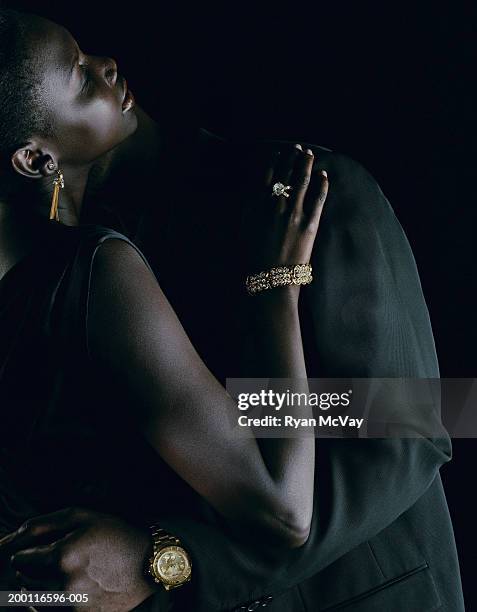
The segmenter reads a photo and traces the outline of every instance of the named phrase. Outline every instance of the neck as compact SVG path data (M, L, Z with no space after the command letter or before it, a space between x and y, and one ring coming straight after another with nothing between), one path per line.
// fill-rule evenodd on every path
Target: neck
M53 188L54 177L49 177L37 181L33 180L21 180L20 188L7 198L0 201L0 278L11 267L35 248L37 241L41 239L49 223L57 223L49 220ZM61 225L78 226L79 222L83 200L89 173L89 167L73 168L65 166L61 168L64 176L65 188L60 190L58 211Z
M22 177L16 177L14 188L9 195L0 200L0 229L5 223L22 216L24 223L27 216L31 217L32 223L41 217L49 219L54 187L55 174L38 180L27 180ZM82 206L91 165L73 168L64 165L60 166L64 179L64 188L60 189L58 210L61 223L67 225L79 225Z
M61 224L71 226L75 226L79 225L82 208L91 165L79 168L71 168L65 167L61 168L64 178L65 188L60 190L58 211ZM44 203L43 210L47 208L44 204L48 203L48 217L51 204L52 191L50 186L49 192L49 196Z

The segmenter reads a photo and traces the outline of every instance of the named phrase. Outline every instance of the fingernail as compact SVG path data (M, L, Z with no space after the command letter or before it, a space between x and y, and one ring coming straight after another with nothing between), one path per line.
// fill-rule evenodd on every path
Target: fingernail
M302 151L303 150L301 145L299 144L295 144L295 148L296 148Z
M321 174L326 178L328 178L328 176L326 170L321 170Z
M307 148L306 151L307 154L309 155L313 155L313 151L311 149Z

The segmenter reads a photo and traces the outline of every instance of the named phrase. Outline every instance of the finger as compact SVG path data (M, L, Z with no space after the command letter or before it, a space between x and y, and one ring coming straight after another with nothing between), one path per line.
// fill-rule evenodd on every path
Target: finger
M274 181L278 181L287 184L290 180L297 160L303 153L302 145L298 143L288 147L280 156L275 168Z
M29 547L33 544L44 543L48 543L54 536L58 537L73 530L80 525L86 523L88 516L88 511L78 508L67 508L53 513L36 517L29 519L22 524L17 531L0 540L0 553L3 554Z
M318 227L325 202L328 194L329 186L329 181L327 173L325 170L321 170L318 178L321 177L321 181L320 188L318 194L315 194L313 200L310 213L309 221L309 225L314 228Z
M21 550L12 555L11 559L11 563L14 569L30 576L40 577L50 575L54 572L60 573L58 565L58 541L50 544Z
M264 184L267 192L271 191L271 188L273 184L273 180L276 166L280 157L280 151L274 150L276 151L272 151L267 169L264 176Z
M311 149L307 149L301 159L298 161L297 166L292 178L293 187L292 200L295 214L302 216L304 200L311 180L311 176L314 160L314 155Z
M286 186L290 185L291 178L294 171L296 160L304 153L300 144L296 144L290 149L281 154L279 162L275 167L272 181L272 185L277 183L281 183ZM282 195L277 196L273 194L272 198L274 206L277 206L280 213L284 213L288 206L288 202L290 195L286 196Z
M19 551L13 555L10 560L13 568L33 578L54 578L70 574L76 570L81 563L81 556L76 545L78 538L81 538L84 533L83 529L78 529L57 540L46 545L29 548Z

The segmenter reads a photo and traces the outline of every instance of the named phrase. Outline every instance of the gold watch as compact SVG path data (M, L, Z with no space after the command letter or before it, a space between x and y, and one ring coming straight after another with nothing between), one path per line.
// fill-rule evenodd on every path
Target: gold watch
M156 525L150 527L153 540L153 554L149 561L149 565L148 572L152 577L156 583L163 585L166 590L176 588L190 581L191 577L191 561L189 556L181 545L181 541Z

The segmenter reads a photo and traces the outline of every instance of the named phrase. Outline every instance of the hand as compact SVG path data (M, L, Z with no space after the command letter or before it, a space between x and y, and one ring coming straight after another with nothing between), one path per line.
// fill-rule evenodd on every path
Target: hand
M0 540L0 557L11 556L11 562L17 573L19 585L31 590L57 590L88 594L89 604L71 608L83 612L91 612L99 610L103 612L125 612L134 608L156 591L156 586L144 576L145 563L152 553L152 542L148 530L135 527L116 517L83 509L72 508L33 518L24 523L18 530Z
M245 238L251 243L250 264L251 268L248 273L253 274L275 266L296 264L309 262L317 233L324 203L328 192L328 177L324 171L311 177L314 163L314 155L310 149L303 151L301 145L296 145L292 149L281 153L274 164L271 164L266 173L264 184L264 193L260 196L258 204L254 203L253 210L249 210L252 214L248 216L245 231ZM288 197L272 195L273 185L278 182L292 186Z

